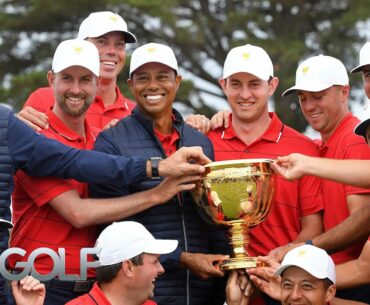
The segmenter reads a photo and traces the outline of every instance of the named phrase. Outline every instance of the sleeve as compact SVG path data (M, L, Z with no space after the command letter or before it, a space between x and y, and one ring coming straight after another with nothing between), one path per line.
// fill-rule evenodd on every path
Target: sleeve
M319 212L324 209L324 203L322 191L322 179L318 177L312 176L305 176L299 179L298 191L299 213L301 218L302 217L314 214ZM312 148L306 148L302 147L300 152L307 155L314 157L319 157L319 152L316 146Z
M312 176L305 176L300 179L299 186L299 192L300 216L306 216L314 214L319 212L324 209L324 203L322 195L322 185L321 178L316 177Z
M50 202L51 200L64 193L71 190L76 190L76 188L70 180L61 179L52 177L33 177L26 174L22 171L18 171L16 174L16 180L18 187L15 193L13 193L13 199L16 195L21 198L17 200L26 200L22 195L27 197L28 199L36 204L36 206L40 207Z
M54 140L47 138L36 133L29 127L18 119L11 112L8 122L8 147L16 168L23 169L26 173L36 176L45 176L54 175L60 178L72 178L78 181L96 183L110 183L118 181L122 184L126 184L135 183L146 178L146 160L142 158L136 157L129 158L118 156L113 156L97 152L85 150L79 150L68 147Z
M165 267L165 270L177 270L179 269L180 259L181 254L184 252L184 248L182 246L178 246L173 252L166 254L164 254L160 256L160 260L161 264Z
M108 198L125 196L131 193L130 189L128 185L124 185L118 181L112 181L110 184L94 183L89 184L89 197L96 198ZM109 132L102 132L98 137L96 141L94 146L94 150L112 155L121 155L120 151L116 146Z

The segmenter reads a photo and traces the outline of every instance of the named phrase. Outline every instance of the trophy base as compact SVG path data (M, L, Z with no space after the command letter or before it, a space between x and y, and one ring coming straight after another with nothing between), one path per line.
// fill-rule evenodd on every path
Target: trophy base
M250 268L261 267L265 266L265 264L261 262L258 261L256 257L247 257L245 258L232 258L223 262L219 265L221 270L226 271L226 270L243 269Z

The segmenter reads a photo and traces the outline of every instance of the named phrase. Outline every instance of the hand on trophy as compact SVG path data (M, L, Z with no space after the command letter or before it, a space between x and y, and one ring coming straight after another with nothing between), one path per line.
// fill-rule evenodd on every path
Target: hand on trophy
M228 305L245 305L249 304L250 299L254 291L254 288L250 279L245 273L241 273L237 271L231 271L228 280L226 288L226 301Z
M207 279L211 277L223 277L224 273L219 269L218 264L221 261L228 260L229 256L224 255L196 253L183 252L180 258L181 266L190 270L196 274L199 278L203 279Z
M278 157L272 165L273 170L285 178L289 180L301 179L304 175L308 174L306 165L310 163L306 161L312 157L307 156L297 153L293 153L287 156Z
M195 175L201 173L203 173L205 169L203 165L204 165L212 161L208 157L204 155L201 147L183 147L178 150L173 154L167 158L160 161L158 165L158 171L160 176L171 177L175 176L188 175ZM151 170L148 169L147 172L151 173ZM150 167L149 161L147 167Z
M275 275L275 270L281 265L276 261L268 257L258 257L259 261L264 263L268 267L264 267L252 268L247 270L250 279L257 288L274 299L280 301L281 293L281 280L280 276Z

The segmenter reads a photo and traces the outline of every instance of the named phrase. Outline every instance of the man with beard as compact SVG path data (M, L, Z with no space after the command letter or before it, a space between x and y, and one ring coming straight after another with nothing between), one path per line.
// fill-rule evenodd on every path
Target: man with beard
M130 100L123 96L117 85L117 78L124 66L126 57L126 43L136 43L136 38L127 28L127 24L121 16L115 13L108 11L100 11L92 13L81 23L78 34L78 39L84 39L93 43L98 48L100 60L99 83L96 94L91 106L86 113L86 118L90 125L100 130L113 120L118 120L130 114L135 104ZM49 126L47 111L54 103L53 93L51 88L46 87L44 88L39 88L30 95L25 104L25 108L17 115L37 131Z
M124 96L117 85L117 79L124 66L126 59L126 43L136 43L136 36L127 30L127 25L123 18L116 13L108 11L100 11L92 13L81 23L78 34L78 38L92 42L98 49L100 58L100 80L95 99L86 113L86 118L90 124L100 130L107 126L113 126L118 120L123 118L130 114L135 105L135 103ZM48 128L49 123L46 112L54 103L53 92L49 87L36 89L29 97L25 103L24 108L19 112L18 117L24 121L30 126L37 131ZM188 117L187 121L191 126L204 132L210 127L208 119L203 115L192 115Z
M321 139L319 145L320 157L335 159L354 159L365 160L370 159L370 151L363 137L357 135L352 132L360 121L349 110L349 96L350 90L349 81L346 69L341 61L331 56L319 55L304 60L297 68L295 85L284 92L283 96L296 93L298 97L302 112L312 128L320 133ZM352 214L365 209L369 205L370 193L369 189L363 189L328 180L323 178L322 185L325 209L324 214L324 226L326 231L336 226ZM364 243L358 242L332 255L335 264L343 263L358 258ZM369 285L347 289L338 291L337 295L346 299L369 302L370 298ZM339 244L338 237L334 235L332 241Z
M80 249L94 246L96 238L96 231L95 224L104 223L129 216L138 209L145 209L164 202L180 191L191 189L195 185L186 183L198 176L167 179L155 189L122 198L99 200L83 199L87 194L87 188L85 184L72 180L62 180L50 177L44 178L37 178L29 176L22 171L18 171L15 177L15 190L13 196L13 220L15 224L11 237L11 247L18 247L23 249L28 253L23 257L9 256L9 263L13 272L17 273L22 270L14 270L18 261L27 261L30 253L34 250L41 247L47 247L57 252L59 247L65 249L65 275L80 275ZM95 46L90 42L79 39L63 41L58 47L53 58L52 71L48 71L48 81L53 90L55 98L54 107L48 111L50 128L43 135L78 149L91 149L95 141L94 129L85 121L85 113L94 98L98 83L99 69L99 55ZM45 304L62 304L89 290L93 282L95 274L92 270L88 270L88 280L83 282L73 281L64 281L57 278L44 282L47 289ZM54 267L51 257L38 255L34 262L34 268L41 274L50 274Z

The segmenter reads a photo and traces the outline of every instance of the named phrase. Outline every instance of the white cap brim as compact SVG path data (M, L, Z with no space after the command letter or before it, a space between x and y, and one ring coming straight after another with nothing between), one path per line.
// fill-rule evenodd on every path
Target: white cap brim
M176 240L155 239L147 243L143 251L144 253L157 254L167 254L172 252L176 249L178 245L178 241Z
M163 255L161 254L167 254L173 252L177 248L178 244L178 240L172 240L154 239L145 241L145 246L142 245L131 251L122 255L122 252L118 249L110 251L109 256L105 255L102 257L98 255L99 259L99 266L105 266L115 264L139 255L143 253Z
M246 69L240 68L232 71L228 71L228 72L223 74L222 79L225 79L237 73L248 73L257 77L265 81L268 81L274 75L267 75L266 73L264 74L256 73L256 71L252 69Z
M313 83L305 83L307 84L302 84L296 85L290 88L283 92L282 96L286 96L291 94L295 92L296 91L301 90L311 92L318 92L327 89L332 86L334 85L332 84Z
M90 36L79 34L78 38L82 39L99 37L108 33L113 32L120 32L124 35L126 44L127 43L136 43L137 41L137 40L134 34L128 31L123 31L120 29L109 29L109 31L108 31L104 29L100 31L95 31L93 34L91 33L90 32Z
M275 271L275 275L279 275L281 276L282 274L287 268L292 267L296 267L300 268L304 270L313 276L318 279L323 279L327 278L327 276L326 272L320 272L319 270L313 271L312 269L314 268L310 268L310 266L304 264L300 264L296 263L298 264L289 264L281 266ZM329 278L329 280L333 281L334 284L335 280L334 278L334 280Z

